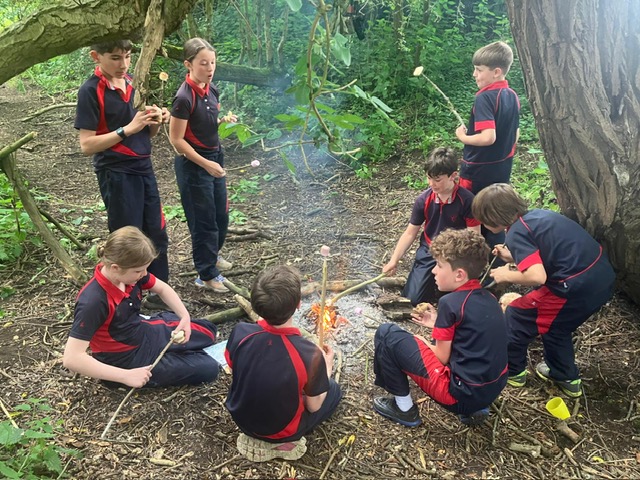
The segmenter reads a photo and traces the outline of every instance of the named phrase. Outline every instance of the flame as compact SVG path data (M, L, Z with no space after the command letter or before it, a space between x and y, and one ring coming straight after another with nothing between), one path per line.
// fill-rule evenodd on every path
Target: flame
M325 305L324 316L322 324L324 331L330 330L336 327L338 323L338 316L335 307L327 305ZM311 307L312 317L316 319L316 323L320 315L320 311L321 307L320 304L313 304Z

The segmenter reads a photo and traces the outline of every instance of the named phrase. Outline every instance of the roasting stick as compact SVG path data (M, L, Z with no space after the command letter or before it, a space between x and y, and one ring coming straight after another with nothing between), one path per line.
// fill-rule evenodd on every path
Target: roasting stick
M425 67L419 66L414 69L413 76L422 76L441 94L445 101L449 109L456 118L461 125L465 125L465 122L455 108L453 104L449 98L429 77L423 73Z
M330 251L330 247L323 245L320 250L321 255L323 256L322 279L321 290L320 309L318 319L318 345L322 350L324 343L324 316L326 305L327 274L327 261Z
M338 294L329 300L329 305L332 306L341 298L346 295L360 289L365 286L369 284L374 283L380 280L386 276L386 273L382 273L376 277L365 281L351 287Z
M181 343L184 339L184 331L181 330L175 334L172 332L170 340L160 353L154 362L151 366L149 370L152 371L154 367L158 364L166 352L173 343ZM118 414L126 402L131 396L136 389L136 387L132 387L124 398L121 402L112 416L100 437L101 439L105 439L106 435Z

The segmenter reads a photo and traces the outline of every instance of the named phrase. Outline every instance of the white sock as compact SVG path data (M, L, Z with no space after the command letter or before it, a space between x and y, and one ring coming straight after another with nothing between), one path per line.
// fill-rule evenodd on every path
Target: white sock
M406 412L410 410L413 405L413 401L411 395L412 394L409 394L405 396L397 396L396 394L395 398L396 404L401 411Z

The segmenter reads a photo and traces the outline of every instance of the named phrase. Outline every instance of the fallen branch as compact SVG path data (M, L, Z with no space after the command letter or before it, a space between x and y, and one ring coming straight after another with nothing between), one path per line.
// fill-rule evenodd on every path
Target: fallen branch
M70 232L51 215L51 214L39 207L38 206L38 210L42 216L43 216L51 223L58 228L59 231L80 249L84 249L85 245L81 242Z
M343 355L341 350L336 348L336 352L337 360L335 371L336 371L334 378L337 384L338 383L339 383L343 361Z
M534 445L520 444L512 442L508 445L509 450L522 453L526 453L530 455L534 458L540 457L541 452L541 445Z
M329 305L334 305L339 299L348 294L358 290L369 284L374 283L385 277L387 273L382 273L374 278L365 281L351 287L340 293L329 300Z
M567 425L566 421L560 419L556 425L556 430L568 438L574 443L578 443L581 437Z
M45 107L32 113L27 116L20 119L21 122L25 122L43 114L55 109L76 107L77 103L59 103L61 104L56 104Z
M5 147L0 150L0 161L6 157L33 139L37 136L37 132L31 132L24 136L12 144Z
M253 233L234 236L228 236L225 241L232 242L236 242L254 240L260 238L271 239L271 236L263 232L258 231Z
M233 320L239 319L246 315L245 311L239 307L236 307L226 310L202 317L206 320L212 322L210 323L218 324Z
M327 291L336 292L341 292L354 286L361 284L361 280L339 280L335 281L327 281ZM406 283L406 279L402 277L386 277L374 282L379 286L385 288L391 288L402 287ZM302 296L307 296L320 291L321 286L320 282L310 282L303 285L302 290Z
M1 399L0 400L0 407L4 413L7 417L14 428L19 429L18 425L17 424L13 419L8 411L5 406Z
M223 285L225 286L231 291L236 294L240 295L249 301L250 297L250 292L246 289L242 287L239 287L229 280L225 278L224 282L223 280Z
M234 298L241 308L245 311L249 318L254 324L259 320L259 315L253 310L251 304L247 299L237 293Z

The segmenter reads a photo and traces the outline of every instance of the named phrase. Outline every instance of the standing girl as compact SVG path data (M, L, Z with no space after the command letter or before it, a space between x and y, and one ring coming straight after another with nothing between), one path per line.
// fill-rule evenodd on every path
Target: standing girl
M146 270L158 254L151 240L136 227L128 226L112 232L107 238L106 244L97 251L102 260L95 270L94 277L81 289L76 301L74 320L63 356L63 365L75 372L95 378L139 388L145 386L153 387L173 385L196 384L213 381L218 376L219 364L202 350L215 342L216 326L204 320L192 320L182 301L171 287ZM167 311L150 318L139 314L143 289L157 294L175 314ZM151 372L149 367L169 341L174 330L184 332L184 342L171 346ZM87 347L91 347L92 355L87 354Z
M201 38L192 38L184 44L184 63L188 71L185 81L178 90L174 99L170 127L170 139L178 154L175 159L175 170L183 207L192 239L192 251L195 267L199 275L195 282L197 286L206 287L218 293L229 291L223 284L224 278L220 271L231 268L231 264L220 257L219 252L226 237L229 219L223 151L218 139L218 125L223 122L237 122L236 116L230 114L220 119L219 90L211 83L216 69L216 52L210 44Z

